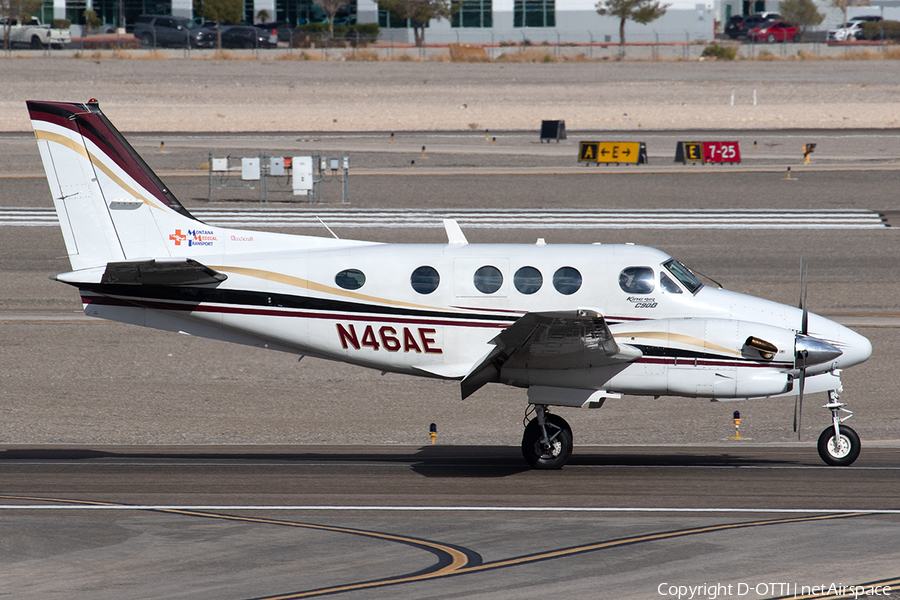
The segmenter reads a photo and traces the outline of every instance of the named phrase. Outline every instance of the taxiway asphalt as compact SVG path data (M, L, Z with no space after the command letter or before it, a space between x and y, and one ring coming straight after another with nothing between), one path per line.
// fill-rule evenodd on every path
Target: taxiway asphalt
M4 567L0 583L18 598L289 598L517 598L550 595L578 598L664 598L672 586L725 585L721 598L782 598L815 586L900 585L897 495L898 446L871 447L851 469L821 467L814 451L802 446L749 447L738 444L701 447L580 447L563 472L525 470L515 448L490 446L358 447L7 447L0 452L3 487L0 510Z

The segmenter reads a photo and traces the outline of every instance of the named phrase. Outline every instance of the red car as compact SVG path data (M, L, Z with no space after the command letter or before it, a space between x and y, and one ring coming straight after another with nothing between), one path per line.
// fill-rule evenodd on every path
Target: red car
M758 42L766 41L767 43L791 41L796 42L800 41L800 33L798 28L783 21L778 20L766 22L752 29L748 33L748 38L753 41Z

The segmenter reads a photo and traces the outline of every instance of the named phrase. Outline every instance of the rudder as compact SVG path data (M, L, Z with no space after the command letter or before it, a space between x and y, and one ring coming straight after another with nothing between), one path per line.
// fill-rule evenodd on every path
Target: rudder
M168 232L176 227L195 227L200 224L180 203L100 110L98 103L93 100L85 104L29 101L27 104L72 267L76 270L128 259L169 256Z

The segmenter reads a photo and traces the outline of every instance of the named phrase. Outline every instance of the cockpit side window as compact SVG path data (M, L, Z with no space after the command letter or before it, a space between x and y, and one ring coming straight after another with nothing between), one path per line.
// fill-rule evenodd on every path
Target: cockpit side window
M682 292L681 288L670 278L664 273L661 273L660 278L660 282L661 286L665 292L670 293L677 294L681 294Z
M674 259L671 259L662 264L690 293L695 294L703 287L703 283L685 266L681 263Z
M655 278L653 269L649 267L640 266L642 267L627 267L620 272L619 279L620 288L627 293L632 294L647 294L652 293L655 287Z

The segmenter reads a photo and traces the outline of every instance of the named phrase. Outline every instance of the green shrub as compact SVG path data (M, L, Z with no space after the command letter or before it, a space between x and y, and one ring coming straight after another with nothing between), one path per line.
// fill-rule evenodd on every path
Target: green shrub
M319 33L328 31L328 23L307 23L297 27L297 31L304 33Z
M861 39L870 40L882 40L882 30L884 40L900 41L900 21L895 21L885 20L878 22L867 22L862 24L862 30Z
M53 19L52 22L51 27L55 29L69 29L71 25L71 20L67 19Z
M704 48L701 57L708 58L714 58L720 60L725 60L734 61L737 55L737 48L732 47L721 46L716 43L712 43Z
M377 38L380 32L379 27L377 23L365 23L363 24L357 24L353 25L349 28L351 32L357 32L361 35L371 36Z

